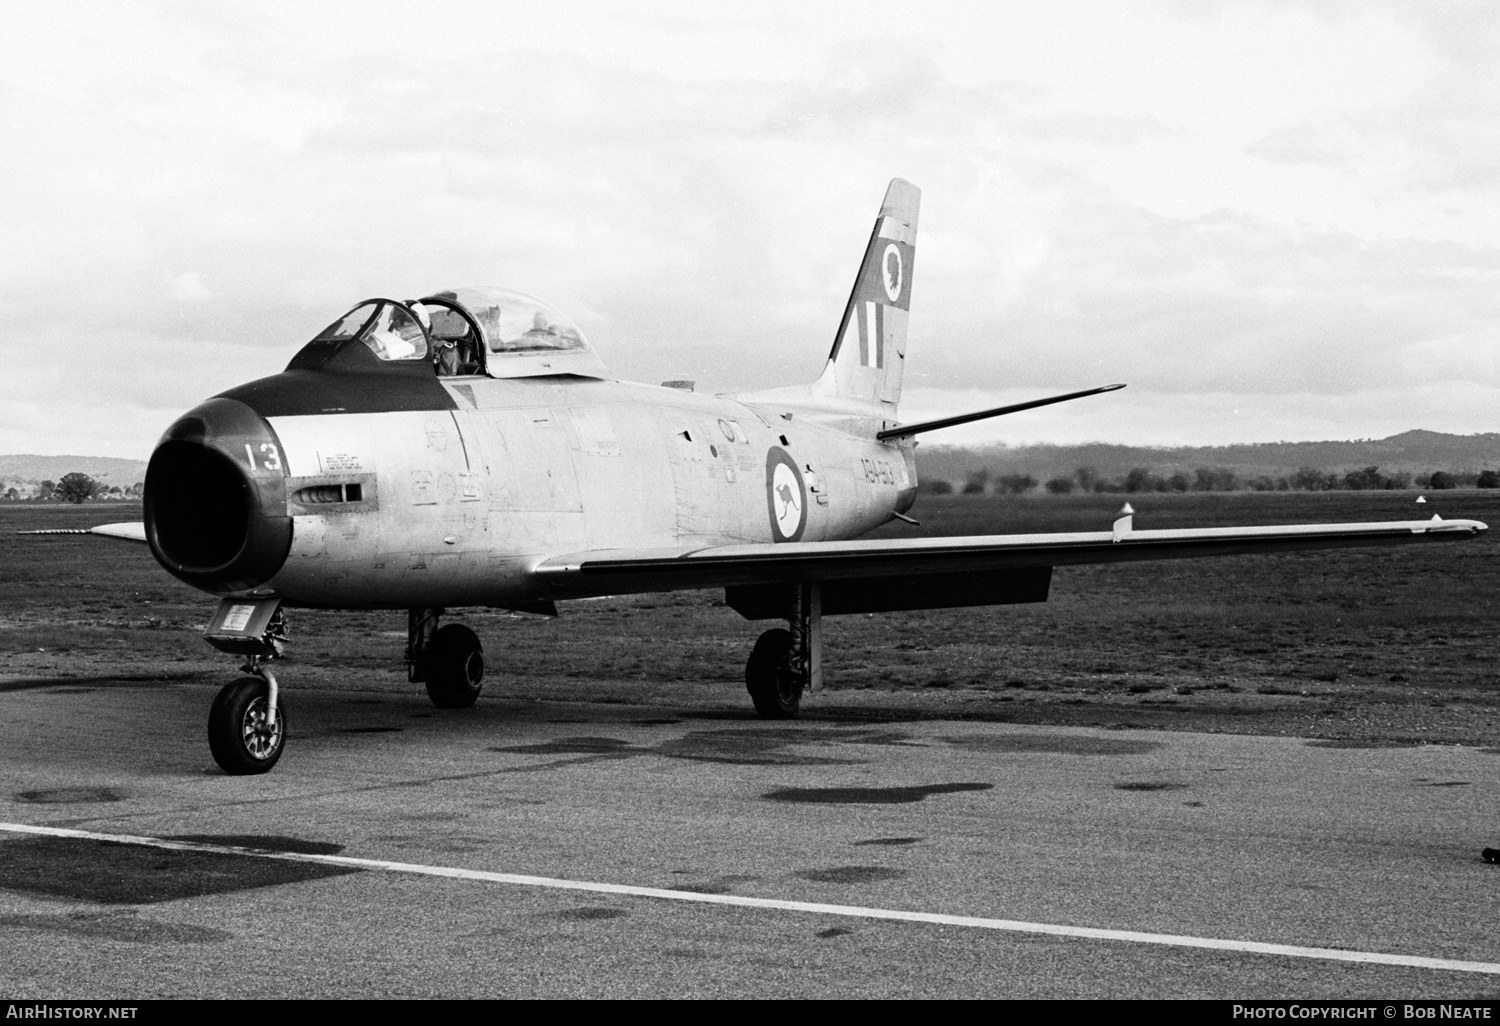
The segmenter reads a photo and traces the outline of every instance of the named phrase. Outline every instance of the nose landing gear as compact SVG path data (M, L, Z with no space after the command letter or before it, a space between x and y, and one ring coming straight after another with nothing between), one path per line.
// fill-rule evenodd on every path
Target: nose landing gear
M268 664L282 654L288 633L278 597L249 602L226 599L221 603L210 622L205 639L218 650L248 656L241 671L255 675L230 683L218 692L210 711L208 726L209 747L216 763L230 775L248 775L268 772L280 759L287 736L286 706L280 699L278 683Z
M218 694L210 710L208 730L210 750L217 764L231 775L248 775L268 772L277 763L283 751L287 732L286 704L277 700L277 683L267 667L247 664L246 671L260 673L260 677L247 677L225 686Z

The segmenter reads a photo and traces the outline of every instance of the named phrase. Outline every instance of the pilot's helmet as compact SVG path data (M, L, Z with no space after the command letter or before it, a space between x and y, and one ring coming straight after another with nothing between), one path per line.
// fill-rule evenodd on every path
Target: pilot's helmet
M414 301L408 301L408 305L415 315L424 330L430 333L432 328L431 316L425 307Z

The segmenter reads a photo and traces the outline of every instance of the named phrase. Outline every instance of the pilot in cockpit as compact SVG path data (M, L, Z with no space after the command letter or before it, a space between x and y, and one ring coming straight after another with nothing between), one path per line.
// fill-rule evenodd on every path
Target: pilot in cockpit
M480 372L476 342L471 328L466 319L452 310L436 309L430 312L430 333L432 340L433 360L436 373L440 376L451 376L475 374Z
M433 344L433 360L437 376L454 376L460 373L460 363L456 340L435 340Z

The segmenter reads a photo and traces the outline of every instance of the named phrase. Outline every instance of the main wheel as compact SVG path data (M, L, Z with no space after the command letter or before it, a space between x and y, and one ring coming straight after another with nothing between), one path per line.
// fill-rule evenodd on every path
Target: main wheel
M273 768L281 756L287 735L286 703L279 698L275 724L267 726L269 687L266 681L253 677L239 680L227 685L219 691L211 707L208 724L208 741L214 761L230 775L246 775L264 773Z
M791 668L791 634L785 629L774 629L765 632L757 639L746 666L746 684L754 706L760 717L768 719L790 719L798 715L804 682Z
M471 629L459 624L449 624L438 630L427 652L424 677L429 697L435 705L441 708L464 708L472 706L480 695L484 670L484 662L481 642Z

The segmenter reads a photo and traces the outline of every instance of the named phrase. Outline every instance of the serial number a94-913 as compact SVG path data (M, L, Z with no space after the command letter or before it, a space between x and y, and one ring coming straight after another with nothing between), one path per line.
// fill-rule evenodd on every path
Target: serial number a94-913
M870 483L892 485L896 484L895 476L890 465L886 461L867 459L861 459L865 480Z

